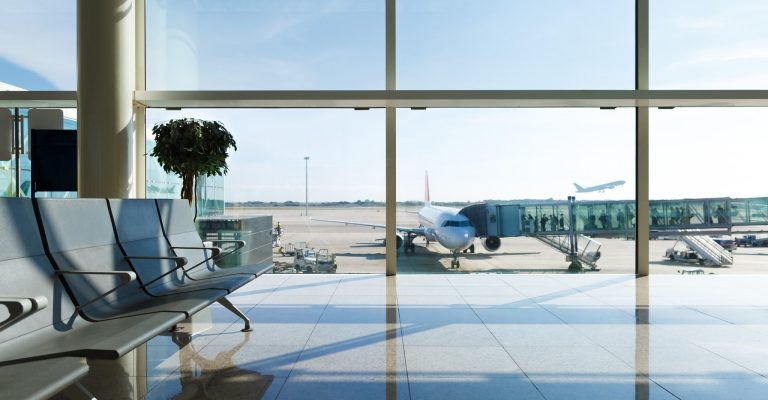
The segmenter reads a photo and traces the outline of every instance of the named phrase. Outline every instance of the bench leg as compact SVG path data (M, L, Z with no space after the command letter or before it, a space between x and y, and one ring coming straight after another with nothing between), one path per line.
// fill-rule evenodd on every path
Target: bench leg
M249 332L253 330L250 327L250 320L235 306L225 297L222 297L217 300L217 302L239 317L245 321L245 327L240 331L245 332Z
M97 398L91 393L79 382L76 382L70 386L57 395L64 398L76 400L97 400ZM59 398L55 396L54 398Z

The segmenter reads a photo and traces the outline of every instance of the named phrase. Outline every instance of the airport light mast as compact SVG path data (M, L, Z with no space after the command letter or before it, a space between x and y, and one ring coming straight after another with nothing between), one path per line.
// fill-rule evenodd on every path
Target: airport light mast
M308 160L310 159L309 155L304 157L305 163L305 216L308 216Z

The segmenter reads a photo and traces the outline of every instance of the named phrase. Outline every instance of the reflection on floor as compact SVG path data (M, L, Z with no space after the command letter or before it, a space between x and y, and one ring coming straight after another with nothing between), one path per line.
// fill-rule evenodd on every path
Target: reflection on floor
M254 330L250 333L240 333L240 322L228 311L216 305L201 313L181 331L158 337L117 363L95 363L84 384L100 398L157 399L703 399L768 399L768 276L659 276L637 279L629 275L402 275L390 279L380 275L265 275L229 297L251 317Z

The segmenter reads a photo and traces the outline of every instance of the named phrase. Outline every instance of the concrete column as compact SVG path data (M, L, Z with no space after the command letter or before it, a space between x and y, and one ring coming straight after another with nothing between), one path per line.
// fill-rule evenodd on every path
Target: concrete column
M80 197L112 197L123 198L136 197L135 164L136 160L134 143L135 131L133 121L133 93L135 86L135 8L133 0L77 0L78 118L78 191Z
M649 113L647 102L643 104L638 104L636 108L636 238L636 275L646 277L649 273ZM636 91L649 91L649 0L636 0Z
M134 106L134 115L133 122L135 129L135 185L137 198L146 198L146 126L146 108L142 105L138 104ZM145 40L146 36L145 21L145 0L135 0L135 61L135 90L146 90L146 63Z
M386 111L386 229L386 276L396 275L397 269L396 200L396 108L387 106ZM385 60L386 64L386 88L387 92L396 90L396 25L395 20L396 0L385 0L386 18L385 24L386 28L386 44L385 48L386 54Z

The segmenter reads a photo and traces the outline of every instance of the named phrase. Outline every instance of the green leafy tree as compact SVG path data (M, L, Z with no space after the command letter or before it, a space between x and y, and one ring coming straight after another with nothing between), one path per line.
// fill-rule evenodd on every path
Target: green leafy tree
M155 137L155 146L150 156L156 157L160 165L166 173L174 173L182 179L181 198L187 199L191 206L194 199L197 176L205 176L224 175L229 171L226 161L230 147L237 151L236 143L231 133L218 121L210 121L187 118L156 124L152 130ZM195 202L195 219L197 216L197 202Z

